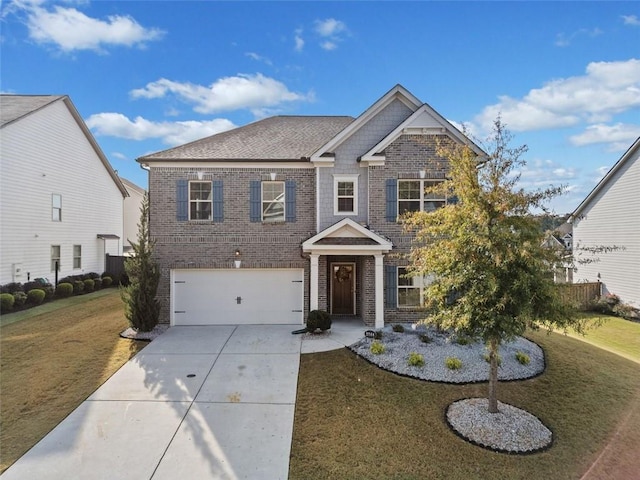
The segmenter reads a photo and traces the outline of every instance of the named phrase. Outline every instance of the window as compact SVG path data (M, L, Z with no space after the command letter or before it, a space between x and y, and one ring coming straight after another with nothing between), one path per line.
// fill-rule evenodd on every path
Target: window
M212 210L212 186L211 182L189 182L189 220L211 220Z
M397 272L397 279L398 299L397 303L398 307L419 307L423 305L424 301L424 289L431 283L427 277L415 276L407 276L407 267L398 267Z
M52 194L52 221L60 222L62 220L61 216L62 205L61 194Z
M278 181L266 181L262 183L262 221L267 223L280 222L285 222L285 183Z
M58 270L60 270L61 266L60 261L60 245L52 245L51 248L51 271L54 272L56 271L56 262L58 266Z
M74 245L73 248L73 268L76 269L81 269L82 267L82 263L81 261L82 257L82 253L81 255L82 250L81 245Z
M444 180L398 180L398 216L408 212L415 212L420 211L431 212L445 205L447 198L443 195L437 194L430 192L424 192Z
M349 175L334 175L334 214L336 215L357 214L358 207L357 200L357 176Z

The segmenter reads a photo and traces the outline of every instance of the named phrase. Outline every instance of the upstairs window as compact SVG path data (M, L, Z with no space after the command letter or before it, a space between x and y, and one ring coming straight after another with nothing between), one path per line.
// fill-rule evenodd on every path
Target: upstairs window
M196 181L192 182L189 182L189 220L211 220L212 216L212 186L211 182L205 182Z
M398 180L398 215L402 215L408 212L416 212L420 211L431 212L446 205L446 196L433 193L427 191L432 187L444 180L430 180Z
M358 210L357 188L357 176L349 175L334 175L334 215L356 215Z
M59 222L62 220L62 202L60 194L52 194L52 221Z
M268 223L283 222L285 221L285 182L277 181L264 181L262 184L262 222Z

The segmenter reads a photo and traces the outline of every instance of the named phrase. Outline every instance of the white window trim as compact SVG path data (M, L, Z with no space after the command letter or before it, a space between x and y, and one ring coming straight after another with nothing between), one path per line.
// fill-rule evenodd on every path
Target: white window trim
M359 174L333 174L334 181L333 183L334 215L339 216L358 216L358 180ZM349 212L341 211L338 210L338 186L339 182L352 182L354 190L353 201L353 211Z
M213 194L212 190L213 186L211 180L190 180L188 183L188 215L189 221L211 221L213 218ZM206 201L204 200L191 200L191 185L197 183L205 183L209 184L210 188L210 200ZM192 203L210 203L210 214L208 219L195 219L191 217L191 207Z
M82 269L82 246L80 245L73 245L72 249L72 253L73 269L75 270ZM76 257L76 252L75 250L78 246L80 255ZM80 266L76 266L76 258L78 261Z
M419 201L420 205L420 212L424 211L424 205L425 201L443 201L445 206L447 203L447 196L443 199L439 199L435 198L425 197L424 192L424 186L425 182L443 182L445 179L429 179L398 179L398 184L397 189L398 191L396 200L397 204L397 211L400 216L400 206L401 202L418 201L418 199L400 199L400 182L420 182L420 197Z
M51 206L52 208L51 213L51 217L52 221L57 222L61 222L62 220L62 195L60 194L52 194L51 201ZM59 206L54 205L56 204L55 199L59 199ZM58 212L57 217L59 218L54 218L57 216L53 213Z
M58 270L60 271L62 266L61 265L61 258L62 250L60 245L51 245L50 258L51 268L51 272L55 272L55 265L54 263L57 259L58 263ZM54 258L53 252L54 254L54 248L58 248L58 256Z
M400 279L401 277L400 272L402 268L406 275L407 266L398 266L396 272L396 279L397 301L396 299L397 308L402 309L418 309L424 307L425 293L425 289L431 283L429 277L415 276L411 277L412 284L411 286L405 285L400 285ZM409 289L407 288L419 289L419 305L400 305L400 289Z
M286 186L284 181L275 180L271 181L261 181L261 196L260 200L261 216L261 221L264 223L284 223L286 220ZM264 184L282 184L282 200L274 201L276 200L264 200ZM273 203L282 203L282 219L274 220L265 220L264 215L264 205Z

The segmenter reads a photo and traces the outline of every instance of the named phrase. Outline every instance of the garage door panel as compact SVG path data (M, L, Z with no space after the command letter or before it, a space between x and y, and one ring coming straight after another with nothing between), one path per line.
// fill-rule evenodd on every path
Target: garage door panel
M194 270L173 270L172 275L172 324L179 325L237 324L303 324L303 269L259 269L215 270Z

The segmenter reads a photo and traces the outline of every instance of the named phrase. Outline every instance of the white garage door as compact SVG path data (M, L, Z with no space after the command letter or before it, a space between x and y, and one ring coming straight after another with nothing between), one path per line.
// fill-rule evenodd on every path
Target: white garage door
M236 269L228 270L190 269L190 270L172 270L172 325L252 324L303 324L303 269Z

